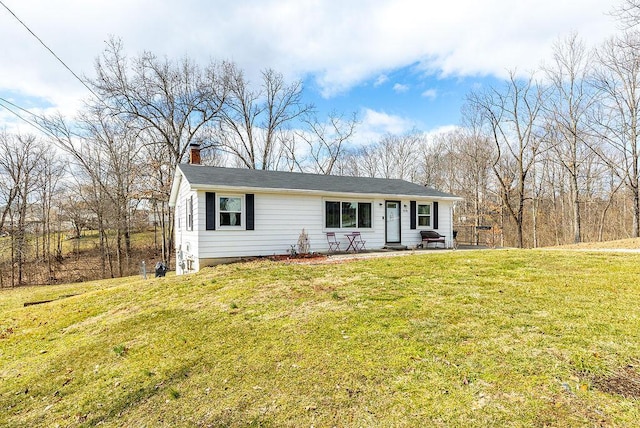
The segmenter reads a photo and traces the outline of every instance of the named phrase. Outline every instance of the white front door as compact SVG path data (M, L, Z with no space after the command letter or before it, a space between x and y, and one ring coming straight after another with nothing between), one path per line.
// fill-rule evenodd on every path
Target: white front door
M386 204L386 238L385 236L386 243L401 243L400 234L400 222L401 218L400 213L400 201L387 201Z

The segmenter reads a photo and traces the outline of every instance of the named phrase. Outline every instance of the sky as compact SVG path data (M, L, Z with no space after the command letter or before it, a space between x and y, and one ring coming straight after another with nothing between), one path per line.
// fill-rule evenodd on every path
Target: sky
M374 142L386 133L399 134L415 130L431 133L460 125L460 110L470 90L499 84L511 69L524 74L536 69L551 58L553 43L575 31L589 46L597 46L617 31L617 24L609 14L617 0L370 0L115 0L0 0L0 97L37 114L57 112L73 117L90 93L9 11L16 15L78 76L93 78L95 60L105 48L105 41L114 36L122 40L128 54L134 56L144 51L175 59L188 56L204 66L210 59L235 61L251 79L257 79L261 70L271 68L284 74L287 79L304 81L304 100L315 105L320 112L357 113L360 123L354 142L364 144ZM36 131L0 106L0 130L29 133Z

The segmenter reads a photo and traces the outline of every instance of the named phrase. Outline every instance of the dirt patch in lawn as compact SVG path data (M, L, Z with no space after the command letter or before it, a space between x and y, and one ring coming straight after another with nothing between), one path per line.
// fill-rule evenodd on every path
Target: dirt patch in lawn
M625 367L621 368L614 372L606 375L592 377L591 380L593 387L605 393L621 395L626 398L640 398L640 375L634 365L628 365Z

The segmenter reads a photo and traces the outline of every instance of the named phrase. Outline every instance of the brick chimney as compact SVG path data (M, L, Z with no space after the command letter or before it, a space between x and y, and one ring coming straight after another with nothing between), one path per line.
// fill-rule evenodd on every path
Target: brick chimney
M189 163L193 165L200 165L201 163L200 149L200 145L196 143L191 143L190 146Z

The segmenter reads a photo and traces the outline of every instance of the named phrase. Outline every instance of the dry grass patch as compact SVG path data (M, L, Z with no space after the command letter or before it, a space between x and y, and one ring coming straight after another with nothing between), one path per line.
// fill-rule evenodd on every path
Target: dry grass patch
M617 249L640 250L640 238L630 238L624 239L610 241L598 242L588 242L576 244L571 244L559 246L553 248L566 249L582 249L587 250L592 249L596 250L603 249Z

